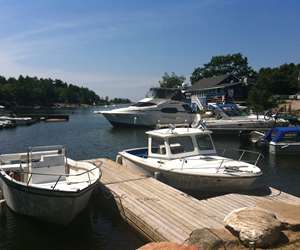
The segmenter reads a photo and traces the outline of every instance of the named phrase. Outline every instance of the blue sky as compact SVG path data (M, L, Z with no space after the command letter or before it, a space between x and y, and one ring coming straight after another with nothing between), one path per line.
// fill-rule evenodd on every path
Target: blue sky
M242 0L186 0L182 1L160 0L87 0L83 1L75 0L0 0L0 75L11 76L26 75L57 78L80 85L89 87L101 96L126 97L136 100L144 96L149 87L155 86L164 72L174 72L189 77L194 68L208 62L212 56L216 55L240 52L248 58L250 65L256 69L265 66L275 66L288 62L300 63L300 1L296 0Z

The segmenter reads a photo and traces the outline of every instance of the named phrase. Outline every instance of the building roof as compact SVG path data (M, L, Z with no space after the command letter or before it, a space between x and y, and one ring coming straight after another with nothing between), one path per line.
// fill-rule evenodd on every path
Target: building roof
M216 76L208 78L204 78L194 83L189 90L191 91L196 90L203 89L207 89L225 86L227 86L227 84L233 84L232 82L228 83L224 82L229 78L233 78L235 80L234 84L240 83L239 79L232 75L228 74L224 75Z

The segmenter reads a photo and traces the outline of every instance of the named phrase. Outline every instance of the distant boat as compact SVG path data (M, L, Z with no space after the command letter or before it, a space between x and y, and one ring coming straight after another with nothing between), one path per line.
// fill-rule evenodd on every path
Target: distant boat
M33 118L29 117L18 117L4 116L0 116L0 121L10 121L16 124L17 125L29 125L35 123L35 120Z
M47 147L37 147L29 148L28 153L10 154L0 155L0 182L3 195L9 208L17 213L34 217L38 219L53 223L65 225L69 224L86 206L94 189L98 183L101 173L99 168L91 163L75 161L65 156L65 148L62 146L49 146Z
M118 153L117 162L121 164L155 176L159 176L159 179L166 183L179 189L190 191L200 191L217 192L240 191L254 189L260 186L259 180L261 179L262 171L256 166L261 156L259 153L241 150L237 160L218 155L214 146L211 136L211 131L192 128L173 128L155 130L147 132L148 136L148 148L138 148L125 150ZM243 157L249 153L254 154L256 162L250 163L243 161Z
M292 126L288 127L275 127L271 129L265 133L263 133L256 131L250 134L250 141L260 146L264 145L268 147L268 150L271 154L280 155L284 154L289 155L296 155L300 154L300 126Z
M234 133L242 131L261 130L267 130L275 126L286 126L290 123L286 120L282 119L276 119L275 117L268 115L262 115L248 114L244 111L234 104L209 104L208 106L210 110L209 112L214 115L211 117L205 117L201 118L205 121L207 128L215 133Z
M11 128L16 127L16 124L8 120L3 120L1 121L0 119L0 128Z

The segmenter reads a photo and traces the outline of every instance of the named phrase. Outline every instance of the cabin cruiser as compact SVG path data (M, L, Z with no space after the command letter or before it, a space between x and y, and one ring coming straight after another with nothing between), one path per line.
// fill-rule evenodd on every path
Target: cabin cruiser
M118 153L117 162L127 167L133 168L139 171L158 177L158 179L181 190L194 191L222 192L233 191L243 191L258 188L262 174L260 168L256 166L261 158L261 154L255 152L245 151L240 152L238 160L222 156L217 154L211 135L212 131L195 128L177 128L173 127L171 128L160 129L147 132L148 138L148 148L137 148L125 150ZM255 154L255 162L251 163L242 160L245 155L249 152Z
M86 207L92 193L97 184L101 174L100 167L88 162L78 162L66 157L64 146L48 146L46 147L31 147L26 153L6 154L0 155L0 182L3 195L8 207L15 212L21 214L34 217L38 219L57 224L67 225Z
M190 105L184 102L185 98L183 94L180 89L152 88L149 93L147 97L128 107L115 109L108 111L102 111L96 112L102 114L113 126L118 127L154 127L158 124L191 124L194 118Z
M253 131L250 135L250 140L257 145L262 146L264 145L268 147L269 152L272 154L279 155L281 154L296 155L300 153L300 126L292 126L290 127L276 127L271 129L265 133L257 131Z
M201 117L205 122L207 128L215 133L231 133L243 131L262 130L267 130L275 126L284 126L288 125L288 121L282 119L278 119L273 116L268 114L262 115L249 114L244 110L240 109L236 104L219 104L213 103L208 105L208 109L207 113L212 117Z

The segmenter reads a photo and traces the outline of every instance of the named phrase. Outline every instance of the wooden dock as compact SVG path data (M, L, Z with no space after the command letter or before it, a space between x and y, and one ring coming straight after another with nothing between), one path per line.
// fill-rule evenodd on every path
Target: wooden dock
M294 219L300 220L300 198L288 194L272 188L267 188L264 194L228 194L206 199L199 200L152 178L118 164L109 159L95 159L90 161L96 163L102 160L103 164L101 168L103 173L101 180L101 186L106 197L110 195L117 206L122 217L131 225L140 232L148 239L152 241L169 241L179 243L184 243L195 229L207 228L214 229L224 229L223 221L226 215L235 209L246 207L252 207L256 206L267 209L274 212L280 220L286 221L291 219L288 213L292 213Z

